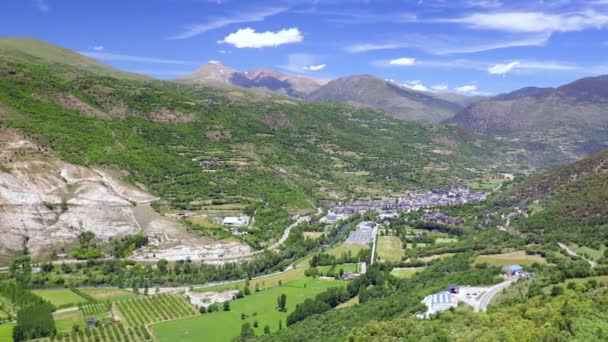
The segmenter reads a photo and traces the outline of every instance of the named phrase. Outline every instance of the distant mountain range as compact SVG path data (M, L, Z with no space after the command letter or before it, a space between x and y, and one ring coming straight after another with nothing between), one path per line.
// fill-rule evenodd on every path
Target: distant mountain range
M467 105L480 99L479 97L469 97L457 94L438 94L413 90L390 81L385 80L369 75L358 75L345 77L330 81L326 81L299 76L291 76L275 71L264 68L246 72L240 72L217 61L212 61L199 67L194 73L180 77L174 81L183 83L198 84L221 84L249 88L260 88L280 94L311 101L349 102L355 104L383 109L398 119L409 121L419 121L437 123L453 116Z
M418 91L406 88L393 82L384 80L370 75L357 75L337 79L329 82L307 96L306 99L312 101L328 101L347 102L371 106L383 109L398 119L409 121L419 121L437 123L452 116L460 110L464 108L463 101L464 96L453 94L451 98L438 96L432 93Z
M264 68L260 68L252 71L245 72L241 72L227 66L218 61L212 61L203 65L193 73L188 75L177 78L175 81L184 83L197 84L223 84L237 86L247 88L262 88L280 94L298 98L303 98L310 93L322 86L326 82L310 78L295 76L291 76Z
M544 88L528 87L477 102L468 106L446 122L466 127L482 133L496 134L527 142L530 149L554 154L555 162L577 159L608 147L608 76L584 78L556 88Z

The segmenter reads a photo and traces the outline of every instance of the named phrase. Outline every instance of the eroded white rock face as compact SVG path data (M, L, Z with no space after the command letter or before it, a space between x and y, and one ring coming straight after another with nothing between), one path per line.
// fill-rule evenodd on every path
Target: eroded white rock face
M59 160L32 143L11 132L0 132L0 212L0 250L12 253L21 251L26 243L29 250L34 256L49 253L54 249L75 241L82 231L92 231L98 239L105 241L115 237L136 234L144 229L138 222L134 214L134 205L147 203L156 199L151 195L111 175L109 171L97 170L75 165Z
M59 159L39 146L13 132L0 130L0 252L12 254L22 251L25 245L35 257L45 255L75 243L82 232L91 231L102 241L142 232L156 239L156 243L135 254L134 258L144 260L158 259L164 257L170 260L189 259L222 263L217 259L238 257L251 253L251 248L245 244L237 242L219 242L189 234L179 222L159 214L148 205L157 199L144 189L125 182L118 171L98 168L89 168L68 163Z

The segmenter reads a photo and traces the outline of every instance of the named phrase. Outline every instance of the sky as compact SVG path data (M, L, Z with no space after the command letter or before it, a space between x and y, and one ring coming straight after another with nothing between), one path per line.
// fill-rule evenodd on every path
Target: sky
M168 80L189 73L208 61L220 61L226 65L242 71L265 67L289 74L328 79L358 74L371 74L417 90L439 92L454 92L469 95L488 95L506 92L527 86L558 86L583 77L608 74L608 0L411 0L280 0L276 1L234 0L114 0L92 1L62 0L5 0L0 7L0 36L37 38L74 50L121 69Z

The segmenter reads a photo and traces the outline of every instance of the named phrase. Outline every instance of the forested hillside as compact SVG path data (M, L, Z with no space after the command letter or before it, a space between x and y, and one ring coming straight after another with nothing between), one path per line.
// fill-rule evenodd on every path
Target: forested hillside
M12 48L14 40L0 42L3 52L0 58L0 100L3 126L18 129L69 162L84 165L111 165L127 172L129 180L146 186L162 200L157 208L194 210L208 204L227 204L252 205L261 222L271 223L284 218L286 211L313 210L318 200L338 198L354 194L364 195L454 183L475 175L464 168L488 170L498 167L506 149L494 140L465 131L396 121L382 113L341 104L316 104L267 95L261 97L244 90L182 85L158 81L133 79L132 75L108 71L109 67L86 68L73 66L72 61L80 61L77 54L41 43L36 49L36 56L28 55L28 50ZM264 240L277 235L282 228L264 230L257 238ZM77 65L90 64L87 58ZM28 46L37 42L28 40Z
M608 173L608 149L600 153L572 164L555 169L530 178L514 189L509 195L514 199L531 203L531 212L529 217L517 226L521 231L551 236L557 239L576 241L594 245L600 244L608 238Z

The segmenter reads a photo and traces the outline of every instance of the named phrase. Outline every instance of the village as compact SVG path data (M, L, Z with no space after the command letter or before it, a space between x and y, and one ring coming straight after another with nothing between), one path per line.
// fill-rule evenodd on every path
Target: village
M407 213L429 208L453 206L469 203L476 203L484 201L489 193L485 191L473 191L466 185L455 185L445 189L440 188L425 192L416 190L408 191L403 196L388 197L379 201L359 201L341 204L332 205L326 216L321 219L321 222L332 223L341 221L356 213L361 213L373 211L378 212L381 218L389 218L398 216L399 213ZM446 215L442 214L437 216L430 216L424 219L441 223L458 225L462 223L454 220Z

